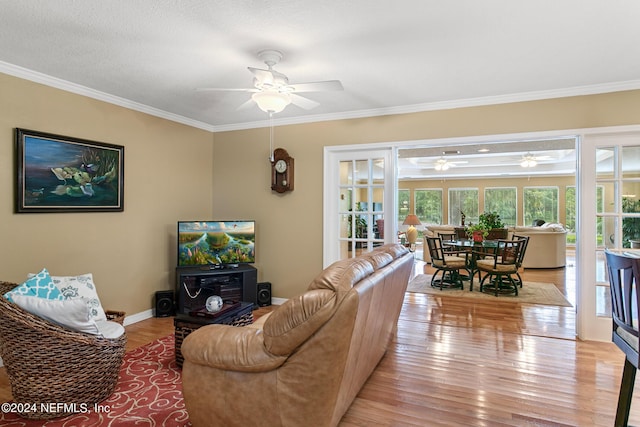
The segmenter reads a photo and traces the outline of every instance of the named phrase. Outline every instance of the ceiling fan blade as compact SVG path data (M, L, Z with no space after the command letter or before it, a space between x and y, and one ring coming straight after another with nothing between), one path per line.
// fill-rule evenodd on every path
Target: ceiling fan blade
M255 92L258 90L254 88L197 88L194 90L199 91L222 91L241 92Z
M309 99L295 94L290 94L291 102L295 105L304 109L309 110L314 108L320 105L320 104L315 101Z
M292 87L294 92L309 92L332 91L340 91L344 90L342 83L338 80L330 80L328 81L313 82L305 83L291 84L290 87Z
M275 79L273 73L269 70L262 69L251 67L247 67L249 71L253 73L257 81L263 84L268 84L272 85Z
M243 111L253 107L256 105L252 98L249 98L248 100L236 108L236 111Z

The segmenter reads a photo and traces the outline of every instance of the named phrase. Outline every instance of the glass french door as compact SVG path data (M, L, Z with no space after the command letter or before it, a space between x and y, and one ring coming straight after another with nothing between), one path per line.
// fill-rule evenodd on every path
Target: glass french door
M323 263L325 267L338 260L357 256L387 242L395 241L396 229L395 202L395 174L394 149L358 150L340 151L339 147L326 147L325 152L324 224Z
M577 329L580 339L606 341L611 341L611 316L609 286L604 250L639 252L636 248L640 242L640 133L610 133L612 134L584 135L580 150L580 169L579 218L579 230L576 248L579 268L576 279L578 296Z

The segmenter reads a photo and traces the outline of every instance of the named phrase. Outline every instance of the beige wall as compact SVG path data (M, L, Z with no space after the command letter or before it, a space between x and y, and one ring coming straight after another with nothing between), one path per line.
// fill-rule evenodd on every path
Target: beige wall
M255 219L257 223L257 263L259 281L272 281L274 296L286 298L301 292L322 268L322 178L324 146L622 125L640 123L640 91L490 106L276 127L276 147L284 147L295 159L295 191L282 195L270 191L269 138L268 129L210 133L12 77L0 74L0 173L2 177L0 219L2 274L0 280L21 281L28 272L44 267L59 275L91 272L95 275L104 305L134 313L151 308L154 291L173 287L175 260L175 223L181 219ZM18 127L125 145L125 211L121 213L40 214L13 214L14 163L13 130Z
M272 282L274 296L279 297L290 297L304 290L310 281L322 268L323 147L327 146L481 135L486 135L623 125L640 124L640 90L599 95L586 96L399 115L335 121L277 127L275 131L275 146L285 148L295 160L295 189L292 193L281 195L271 192L268 153L269 140L268 129L262 129L216 133L214 152L214 217L244 217L257 219L257 264L259 280Z
M134 314L151 308L155 290L173 289L176 250L175 236L177 219L210 218L213 198L211 182L212 176L213 137L211 133L6 75L0 74L0 232L2 242L0 246L1 280L21 283L29 272L36 272L45 266L53 275L70 275L92 272L104 306ZM121 145L125 147L124 213L76 213L14 214L14 131L17 127Z

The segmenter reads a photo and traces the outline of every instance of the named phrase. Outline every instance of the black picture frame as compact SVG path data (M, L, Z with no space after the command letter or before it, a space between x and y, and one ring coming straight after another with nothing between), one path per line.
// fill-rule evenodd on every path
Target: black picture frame
M124 210L124 146L19 128L15 128L16 158L16 213L85 212L120 212Z

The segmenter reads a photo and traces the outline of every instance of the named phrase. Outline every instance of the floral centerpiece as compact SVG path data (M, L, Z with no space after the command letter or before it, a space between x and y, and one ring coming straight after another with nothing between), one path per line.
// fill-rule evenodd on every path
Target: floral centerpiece
M466 230L468 236L473 239L474 242L482 242L488 234L488 230L482 223L474 224L470 223Z

